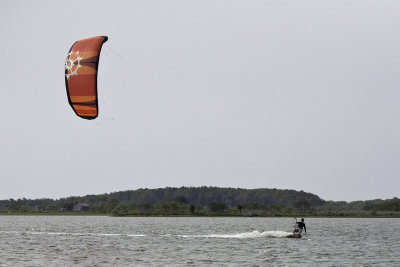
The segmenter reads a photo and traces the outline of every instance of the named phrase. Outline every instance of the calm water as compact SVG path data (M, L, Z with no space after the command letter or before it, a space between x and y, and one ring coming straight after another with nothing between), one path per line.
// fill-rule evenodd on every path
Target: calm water
M284 238L292 229L292 218L132 218L53 216L0 216L0 266L156 266L186 266L190 265L243 266L299 265L306 266L400 266L400 219L340 219L306 218L308 234L301 239Z

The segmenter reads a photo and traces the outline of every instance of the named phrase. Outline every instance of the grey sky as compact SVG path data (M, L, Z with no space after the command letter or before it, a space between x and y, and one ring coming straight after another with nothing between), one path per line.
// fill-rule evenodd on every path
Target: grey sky
M295 189L314 193L327 200L351 200L398 197L400 185L400 89L400 1L297 1L208 0L194 1L30 1L2 0L0 4L0 126L0 199L50 197L55 198L141 188L155 188L169 186L222 186L226 187ZM65 90L63 65L68 50L75 40L106 34L110 39L103 47L99 70L100 114L98 120L88 121L77 117L69 106Z

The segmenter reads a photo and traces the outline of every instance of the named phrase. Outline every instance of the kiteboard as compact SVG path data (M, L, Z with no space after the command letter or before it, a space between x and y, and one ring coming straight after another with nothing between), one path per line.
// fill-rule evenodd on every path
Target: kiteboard
M295 233L291 234L285 237L290 238L301 238L302 237L300 233Z

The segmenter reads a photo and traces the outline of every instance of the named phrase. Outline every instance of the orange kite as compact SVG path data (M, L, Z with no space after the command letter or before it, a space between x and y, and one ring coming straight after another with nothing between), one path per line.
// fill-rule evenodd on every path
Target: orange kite
M73 44L67 56L65 64L65 80L68 98L69 103L77 115L82 118L91 120L96 118L98 115L97 79L98 66L100 53L103 44L108 40L108 36L100 36L79 40Z

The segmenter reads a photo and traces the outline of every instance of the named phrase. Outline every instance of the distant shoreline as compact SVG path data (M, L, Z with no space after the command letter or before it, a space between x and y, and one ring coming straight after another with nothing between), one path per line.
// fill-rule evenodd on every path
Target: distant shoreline
M0 200L0 214L29 215L66 215L70 216L91 215L122 217L140 217L155 216L174 217L178 216L193 217L298 217L305 216L309 217L368 218L400 218L400 202L399 198L347 202L343 201L326 201L314 194L301 191L263 188L253 189L210 187L189 187L127 190L113 193L56 199L16 199Z
M131 214L125 215L116 215L108 213L79 212L10 212L6 213L4 212L0 212L0 216L95 216L118 217L160 217L171 218L175 217L194 218L199 218L203 217L216 218L220 217L227 218L227 217L232 218L291 218L295 217L298 218L302 217L311 218L400 218L400 213L392 214L370 215L330 215L322 214L318 215L314 214L294 215L285 214L273 216L257 215L240 215L226 214L194 215L181 214L173 215L152 214L146 215L135 215Z

